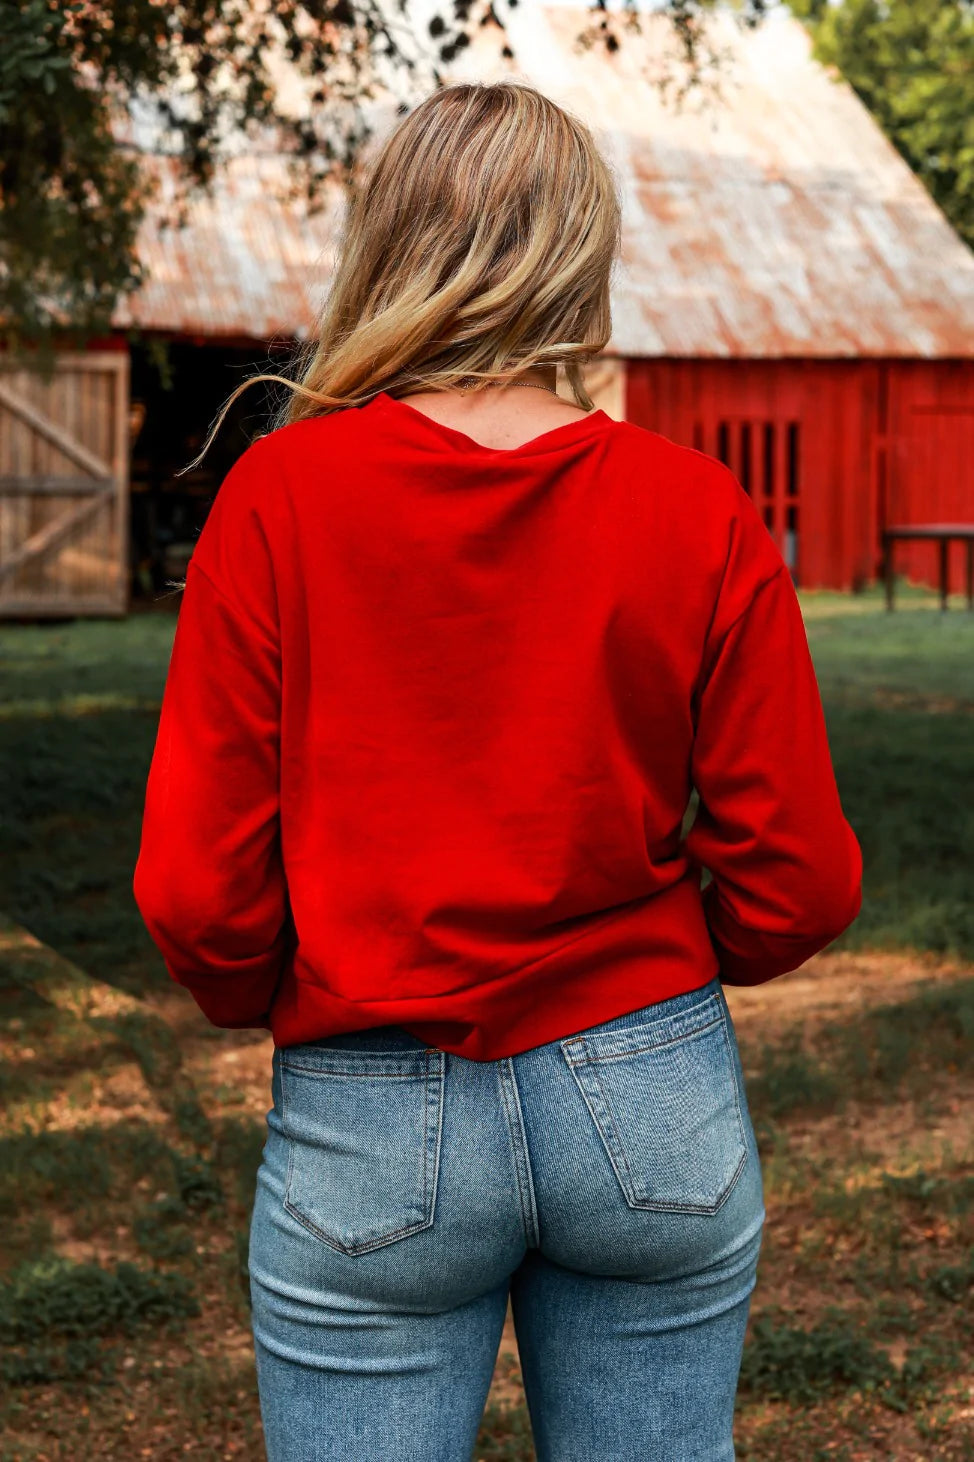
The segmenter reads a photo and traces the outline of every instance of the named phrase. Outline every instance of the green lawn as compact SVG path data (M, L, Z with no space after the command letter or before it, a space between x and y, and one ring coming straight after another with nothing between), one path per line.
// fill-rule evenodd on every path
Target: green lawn
M974 959L974 905L971 870L974 865L974 615L954 606L943 614L934 595L901 590L893 614L886 613L879 590L854 598L822 593L802 596L810 645L823 694L837 780L846 812L865 854L863 911L835 948L918 949Z
M0 908L73 961L134 994L165 975L131 896L131 879L138 847L142 802L175 623L173 614L140 614L121 621L86 621L34 626L7 625L0 628L0 680L5 688L0 713Z
M0 907L64 955L134 994L163 977L131 896L131 875L137 850L142 799L174 624L172 616L153 612L124 620L0 628L2 798ZM826 710L836 774L845 809L864 849L864 903L860 917L834 948L922 949L974 959L974 901L970 897L974 847L974 616L959 608L940 613L934 592L901 589L897 610L887 615L879 588L856 597L818 591L801 596Z

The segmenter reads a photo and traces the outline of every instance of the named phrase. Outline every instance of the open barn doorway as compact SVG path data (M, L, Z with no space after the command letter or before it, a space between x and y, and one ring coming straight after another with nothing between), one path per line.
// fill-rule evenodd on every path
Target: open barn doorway
M231 466L255 437L269 429L271 412L284 388L259 384L249 388L232 405L202 464L181 475L176 475L196 456L225 400L244 379L265 370L287 375L295 353L293 341L272 348L263 342L195 342L184 339L143 339L131 345L131 521L132 608L177 607L178 599L170 586L181 578L219 487Z

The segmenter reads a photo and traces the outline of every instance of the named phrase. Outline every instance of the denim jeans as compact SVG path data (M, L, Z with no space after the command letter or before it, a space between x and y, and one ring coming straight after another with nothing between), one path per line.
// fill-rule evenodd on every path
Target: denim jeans
M397 1027L377 1028L275 1050L268 1127L251 1227L250 1274L260 1401L269 1462L471 1462L510 1301L538 1462L732 1462L732 1413L765 1216L762 1177L733 1024L718 976L709 984L511 1057L480 1063L431 1047Z

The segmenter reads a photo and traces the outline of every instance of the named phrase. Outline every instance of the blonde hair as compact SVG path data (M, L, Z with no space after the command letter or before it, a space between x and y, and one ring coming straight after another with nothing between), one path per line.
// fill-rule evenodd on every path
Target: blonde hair
M387 138L347 207L335 271L316 329L296 360L296 379L263 372L244 381L227 400L194 464L205 454L229 407L241 392L259 381L281 383L289 392L271 428L364 403L377 394L465 387L477 390L536 366L562 366L577 403L588 411L594 407L582 381L582 366L603 349L611 334L610 277L621 243L621 205L616 178L585 124L525 81L471 82L440 88L417 105Z

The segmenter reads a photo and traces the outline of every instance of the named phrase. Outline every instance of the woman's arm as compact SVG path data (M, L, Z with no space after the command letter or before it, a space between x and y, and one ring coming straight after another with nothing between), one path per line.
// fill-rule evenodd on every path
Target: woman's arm
M831 760L822 705L798 598L783 559L709 646L697 700L692 780L701 798L697 816L685 840L690 857L714 875L702 898L723 981L728 984L759 984L794 969L837 938L857 916L861 907L862 854L857 838L843 814Z
M141 843L134 879L135 901L173 979L188 988L210 1022L223 1027L267 1026L269 1009L293 939L281 853L279 820L281 660L272 564L256 508L256 495L276 490L262 471L258 444L246 451L225 479L188 568L146 794Z

